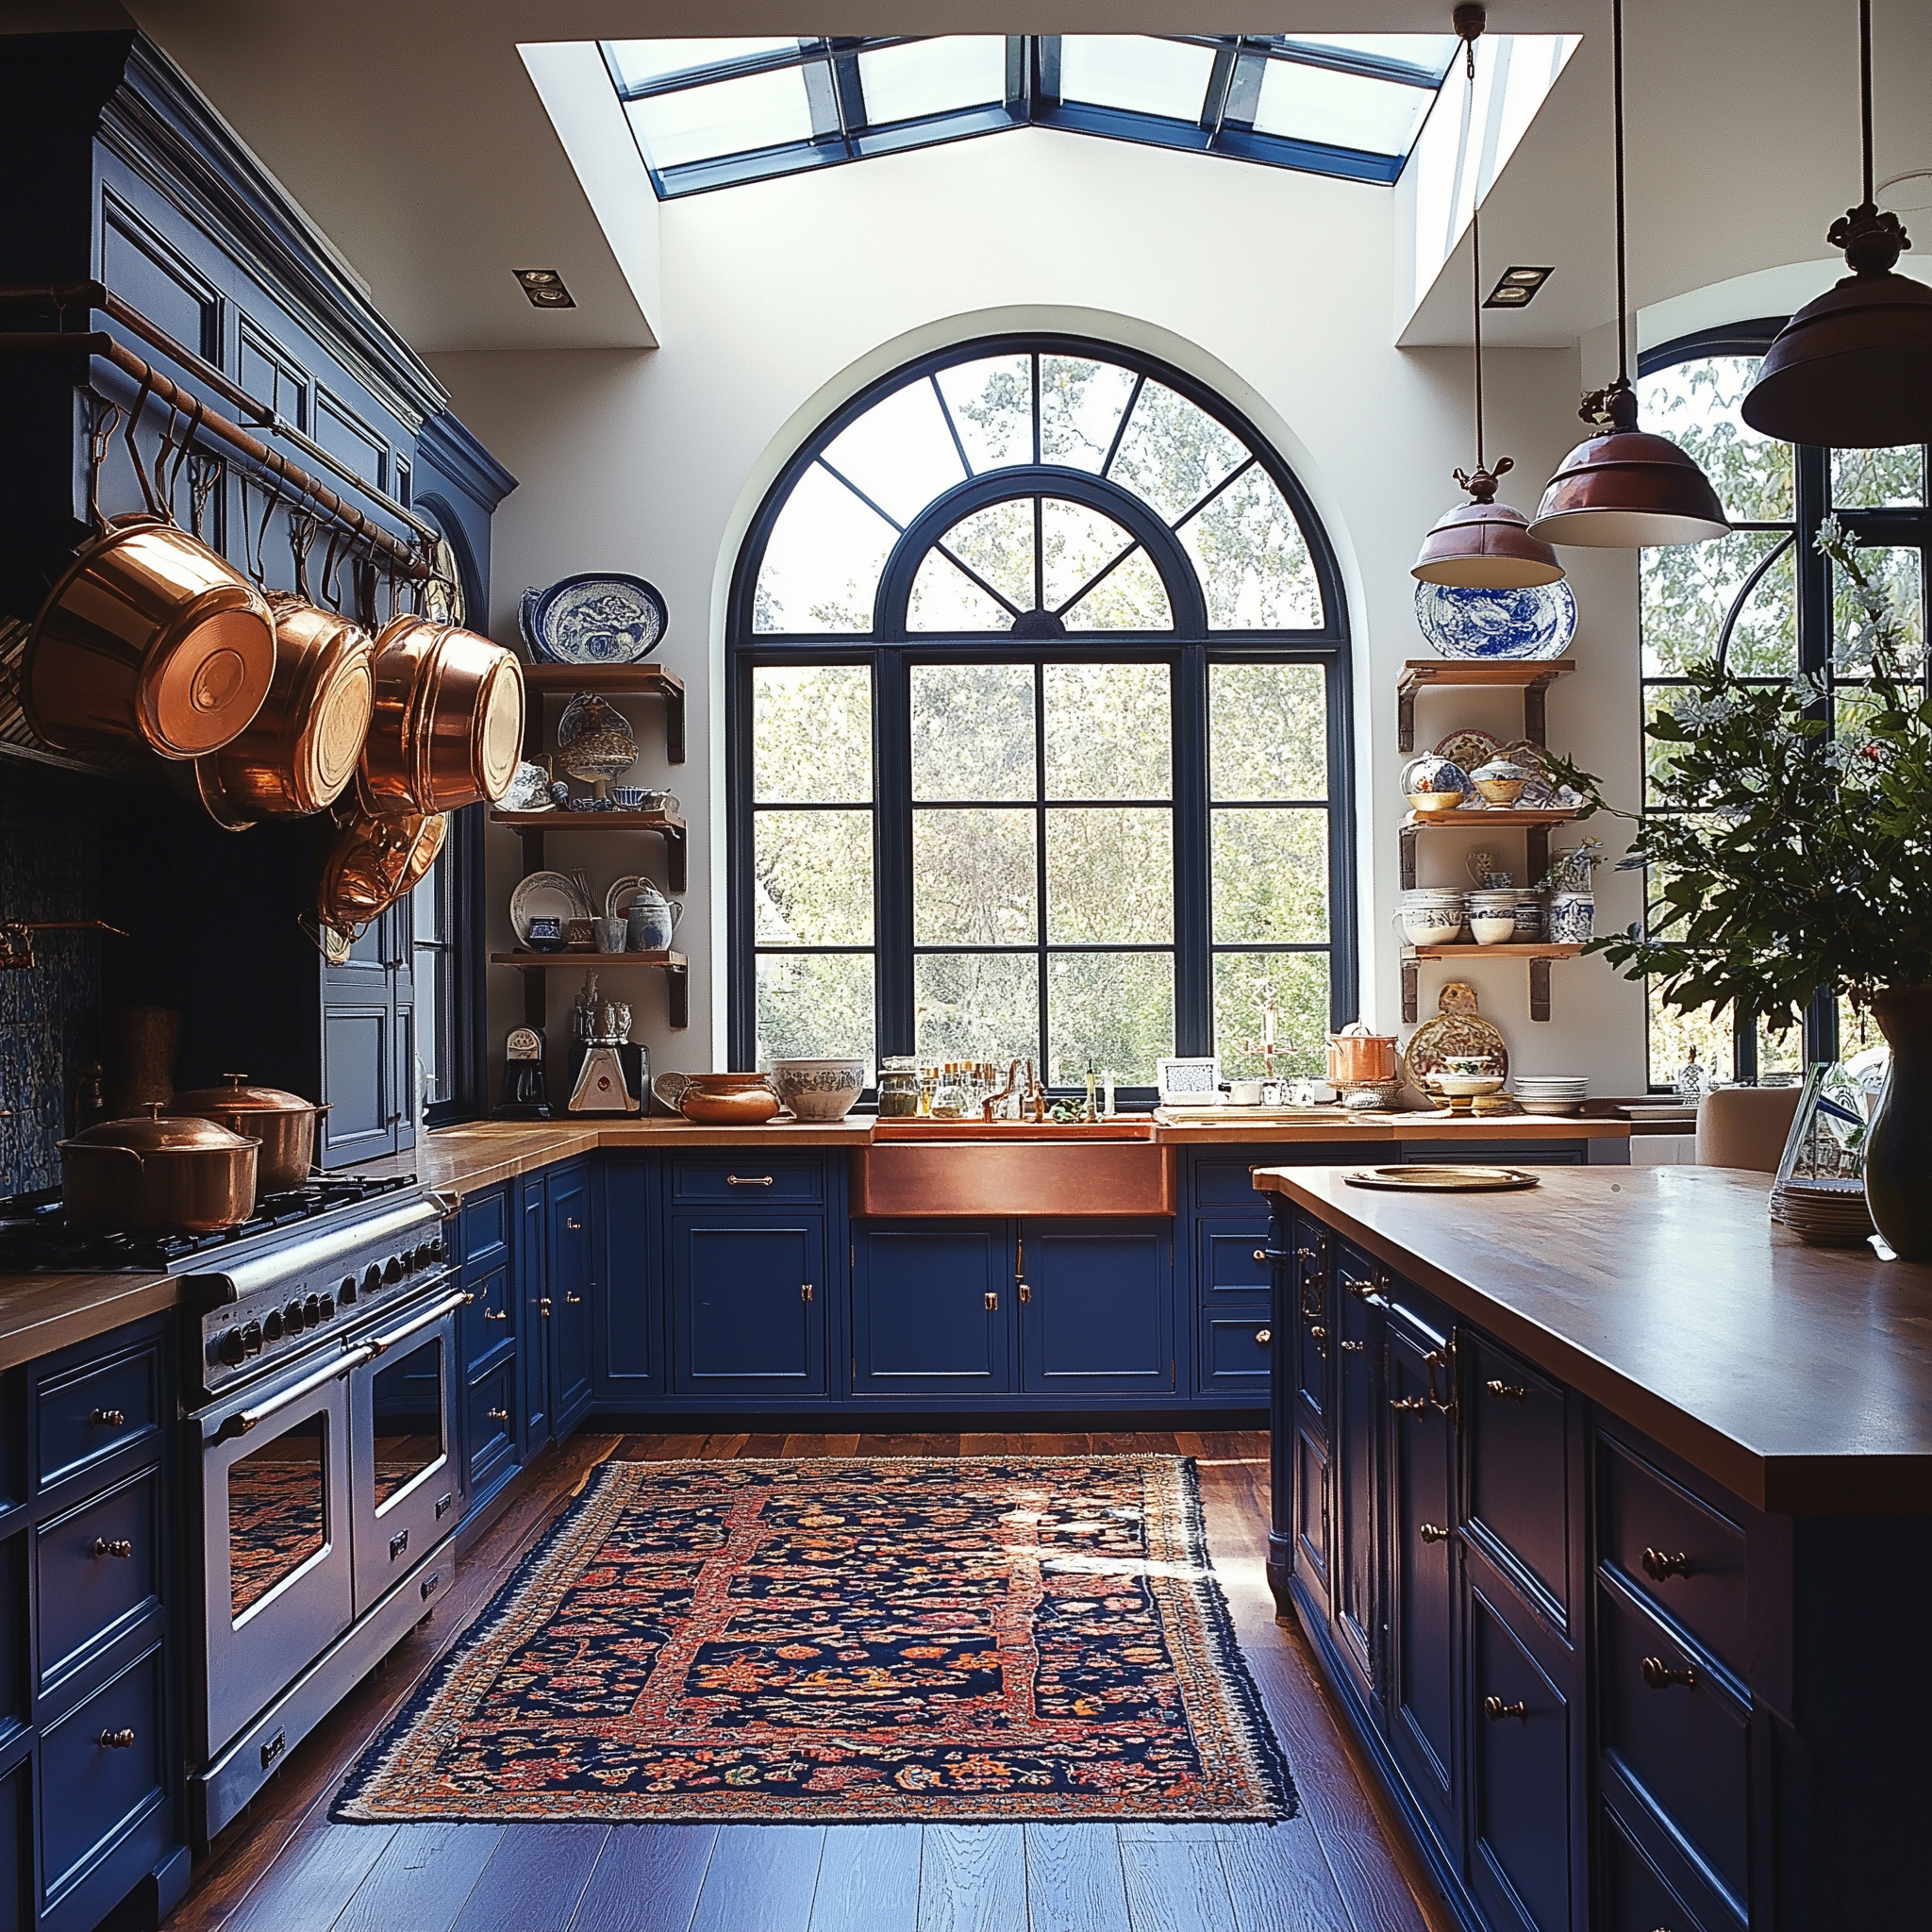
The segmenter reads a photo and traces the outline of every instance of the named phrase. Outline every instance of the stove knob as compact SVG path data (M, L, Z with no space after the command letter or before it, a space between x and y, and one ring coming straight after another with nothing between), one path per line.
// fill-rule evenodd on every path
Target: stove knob
M373 1261L365 1271L362 1279L362 1292L372 1293L380 1290L383 1278L382 1268Z
M424 1245L432 1261L441 1261L445 1254L445 1244L442 1237L436 1237Z
M387 1260L382 1271L382 1278L387 1282L393 1284L401 1279L404 1270L404 1264L399 1257L391 1256Z
M305 1313L302 1304L292 1299L283 1311L282 1320L284 1331L291 1335L300 1335L305 1325Z
M322 1324L332 1320L336 1312L335 1302L330 1295L325 1294L320 1297L318 1319Z
M357 1298L357 1283L354 1276L345 1276L336 1291L336 1301L342 1306L353 1305Z
M246 1351L242 1329L230 1328L222 1335L217 1345L216 1356L221 1362L230 1365L239 1365L244 1358Z
M425 1242L416 1248L413 1257L414 1265L420 1268L432 1266L439 1257L440 1243Z
M325 1319L320 1298L313 1294L308 1296L304 1304L304 1311L305 1324L310 1326L318 1325Z
M263 1344L263 1325L259 1323L252 1321L240 1332L245 1356L253 1356L260 1352Z
M283 1319L280 1310L271 1310L261 1322L261 1334L266 1341L272 1341L279 1339L283 1331Z

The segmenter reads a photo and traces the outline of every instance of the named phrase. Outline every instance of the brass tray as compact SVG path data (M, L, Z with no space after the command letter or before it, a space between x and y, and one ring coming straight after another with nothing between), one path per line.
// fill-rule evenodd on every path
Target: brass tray
M1540 1176L1526 1170L1491 1166L1414 1164L1388 1166L1355 1171L1343 1176L1347 1185L1392 1191L1491 1191L1523 1190L1540 1186Z

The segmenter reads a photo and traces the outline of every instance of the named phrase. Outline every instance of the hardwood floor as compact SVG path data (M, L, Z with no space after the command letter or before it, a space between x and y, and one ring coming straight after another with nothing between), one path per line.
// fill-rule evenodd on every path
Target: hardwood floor
M1268 1438L1256 1432L1075 1435L582 1435L545 1455L519 1478L439 1608L325 1722L216 1845L165 1932L1446 1932L1450 1923L1373 1803L1297 1632L1276 1624L1264 1574ZM1071 1454L1091 1451L1192 1454L1198 1458L1213 1561L1301 1795L1301 1815L1281 1825L1035 1824L1002 1826L919 1826L330 1824L326 1813L344 1774L594 1467L611 1453L627 1459L833 1455Z

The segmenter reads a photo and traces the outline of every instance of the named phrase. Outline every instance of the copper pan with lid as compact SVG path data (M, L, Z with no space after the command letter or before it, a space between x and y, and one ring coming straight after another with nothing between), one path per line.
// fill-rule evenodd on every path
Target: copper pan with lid
M68 1222L81 1229L135 1232L208 1232L237 1225L254 1212L259 1140L240 1136L214 1121L198 1118L163 1119L160 1102L151 1102L144 1116L104 1123L58 1143L62 1165L62 1208Z
M239 831L259 818L309 815L334 803L355 776L374 708L373 648L367 633L353 619L312 604L298 592L268 592L276 636L276 665L267 700L249 726L229 744L195 762L195 776L204 804L218 822Z
M510 651L455 625L406 613L385 625L375 644L375 709L358 774L358 792L364 809L376 817L442 812L480 801L496 802L508 790L520 756L525 698L521 666Z
M245 1074L225 1074L225 1086L176 1093L165 1110L171 1118L199 1118L216 1123L238 1136L258 1140L257 1188L266 1194L299 1188L311 1171L317 1125L329 1107L313 1104L290 1091L248 1083Z
M316 915L321 926L352 941L391 905L409 891L428 873L446 837L447 820L442 814L406 814L379 818L358 808L350 811L343 829L325 862L317 891Z

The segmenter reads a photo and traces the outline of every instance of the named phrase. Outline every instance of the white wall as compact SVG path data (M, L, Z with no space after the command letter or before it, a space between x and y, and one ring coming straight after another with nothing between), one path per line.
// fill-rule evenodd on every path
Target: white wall
M647 750L641 781L668 777L692 819L692 887L680 941L693 960L692 1030L668 1034L658 988L639 988L640 1029L660 1068L723 1065L720 717L723 605L739 540L765 487L812 424L879 370L937 344L1012 325L1065 327L1158 352L1218 387L1272 436L1309 490L1342 563L1356 649L1366 1019L1392 1027L1400 1010L1391 908L1397 886L1394 680L1403 658L1426 654L1414 626L1408 567L1425 528L1458 494L1448 473L1473 460L1466 354L1391 346L1393 199L1385 190L1041 130L1028 130L670 203L661 212L662 293L659 350L443 355L433 358L460 415L521 480L495 521L493 634L509 641L522 589L588 567L640 570L665 591L673 621L662 657L690 685L691 761L674 773ZM1633 791L1638 768L1635 564L1629 555L1571 553L1583 622L1574 653L1581 667L1551 694L1550 741ZM1470 973L1524 1070L1587 1072L1601 1091L1642 1091L1641 997L1597 959L1557 967L1553 1024L1531 1025L1523 964L1497 959ZM1551 467L1578 434L1574 352L1518 349L1491 363L1490 450L1517 458L1504 494L1531 508ZM1516 736L1514 707L1439 694L1422 699L1424 743L1465 722ZM506 942L501 905L517 874L515 840L492 841L491 945ZM1631 876L1600 874L1600 918L1625 924L1638 908ZM557 863L589 863L599 889L614 868L608 842L558 840ZM1424 858L1424 880L1456 876L1471 836L1442 833ZM521 1010L513 974L492 976L492 1047ZM1520 871L1519 835L1490 835ZM569 1002L562 985L553 989L553 1039ZM1445 973L1424 967L1424 1014Z

